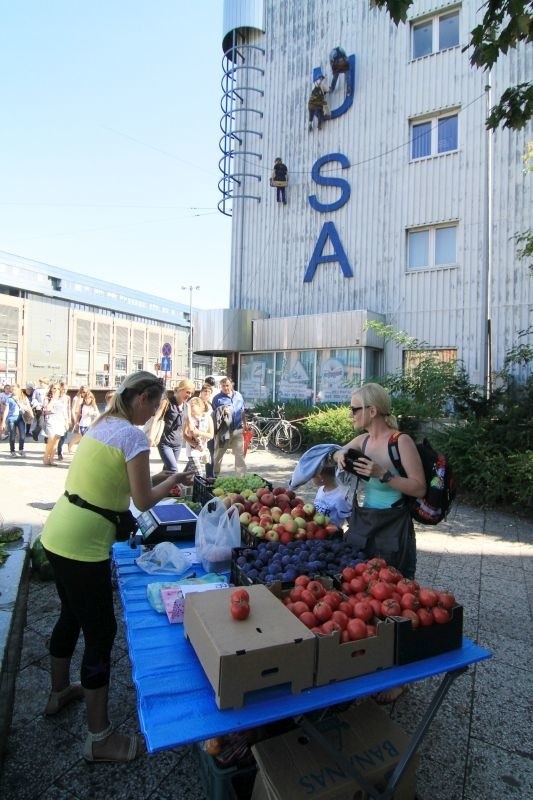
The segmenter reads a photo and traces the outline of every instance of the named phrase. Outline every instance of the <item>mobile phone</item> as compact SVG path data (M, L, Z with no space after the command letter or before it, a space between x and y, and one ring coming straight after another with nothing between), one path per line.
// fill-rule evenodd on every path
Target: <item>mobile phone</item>
M351 448L347 450L344 458L345 462L345 471L355 475L359 478L363 480L368 480L369 476L360 475L356 471L354 462L361 458L365 458L366 457L362 450L358 448Z

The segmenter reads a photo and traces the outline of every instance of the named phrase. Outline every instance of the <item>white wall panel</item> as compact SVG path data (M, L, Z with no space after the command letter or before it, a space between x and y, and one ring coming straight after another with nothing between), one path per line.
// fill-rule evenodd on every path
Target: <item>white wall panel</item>
M368 2L347 0L292 2L265 0L265 32L249 31L247 41L263 47L265 56L256 51L250 58L266 72L260 80L265 96L255 101L264 116L249 120L263 135L252 139L262 159L250 167L262 180L247 179L242 193L258 194L260 201L234 201L231 305L236 308L257 308L273 318L297 317L304 326L306 316L364 309L385 315L388 321L434 347L456 347L474 380L479 379L484 297L482 278L485 266L486 173L485 88L487 75L470 67L467 53L460 52L479 17L479 2L467 0L461 4L461 45L411 62L409 25L395 26L385 12L370 8ZM526 327L533 299L531 278L516 257L512 236L531 225L531 175L523 176L521 159L526 141L532 138L531 128L522 132L498 131L493 138L492 182L492 271L490 291L493 326L494 367L501 368L506 350L514 343L518 327ZM354 106L341 117L325 122L322 131L307 132L307 103L313 67L320 66L329 75L328 51L338 43L356 56ZM457 267L406 273L406 231L410 226L433 225L457 219ZM410 163L409 119L446 110L459 108L459 151ZM323 154L341 152L350 159L351 168L331 173L350 182L351 198L341 209L323 214L312 209L307 198L315 193L322 203L337 199L339 189L317 186L310 177L313 164ZM333 221L353 270L353 277L345 278L338 263L320 265L311 284L302 280L323 223ZM531 49L520 48L499 60L491 75L493 104L508 84L532 78L533 68ZM277 204L269 179L275 156L281 156L289 168L288 206ZM419 0L413 6L413 16L434 12L436 3ZM400 353L391 347L386 368L399 366ZM336 107L343 94L343 76L329 105Z

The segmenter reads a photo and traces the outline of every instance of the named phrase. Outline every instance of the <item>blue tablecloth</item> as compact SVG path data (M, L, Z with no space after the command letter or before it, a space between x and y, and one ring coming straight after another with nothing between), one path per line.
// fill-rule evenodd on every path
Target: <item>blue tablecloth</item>
M166 573L148 575L134 563L141 549L133 550L125 543L117 543L112 550L124 612L133 679L137 689L139 720L150 753L253 727L347 701L401 684L456 670L491 657L490 652L465 638L462 648L437 657L308 690L296 695L284 686L247 694L243 708L220 711L216 706L214 692L191 645L184 637L182 624L169 624L166 614L157 613L148 602L146 588L150 582L175 580L177 576ZM202 574L201 565L195 565L196 574Z

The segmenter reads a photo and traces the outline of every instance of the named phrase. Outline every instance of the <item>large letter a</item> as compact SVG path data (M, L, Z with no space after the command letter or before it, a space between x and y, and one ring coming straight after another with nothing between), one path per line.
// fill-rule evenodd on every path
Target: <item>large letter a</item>
M323 226L314 249L313 253L304 276L303 282L312 282L317 267L319 263L339 262L343 273L345 277L353 277L353 273L346 254L337 231L333 222L326 222ZM334 253L327 255L322 254L328 238L331 241Z

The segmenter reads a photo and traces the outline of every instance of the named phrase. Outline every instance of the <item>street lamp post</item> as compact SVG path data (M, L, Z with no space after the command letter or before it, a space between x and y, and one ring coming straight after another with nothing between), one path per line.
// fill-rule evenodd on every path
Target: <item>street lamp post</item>
M193 336L192 313L192 294L194 290L199 290L200 286L189 285L189 286L182 285L181 290L189 290L189 326L188 349L188 377L191 381L193 378L193 368L192 364L193 358Z

